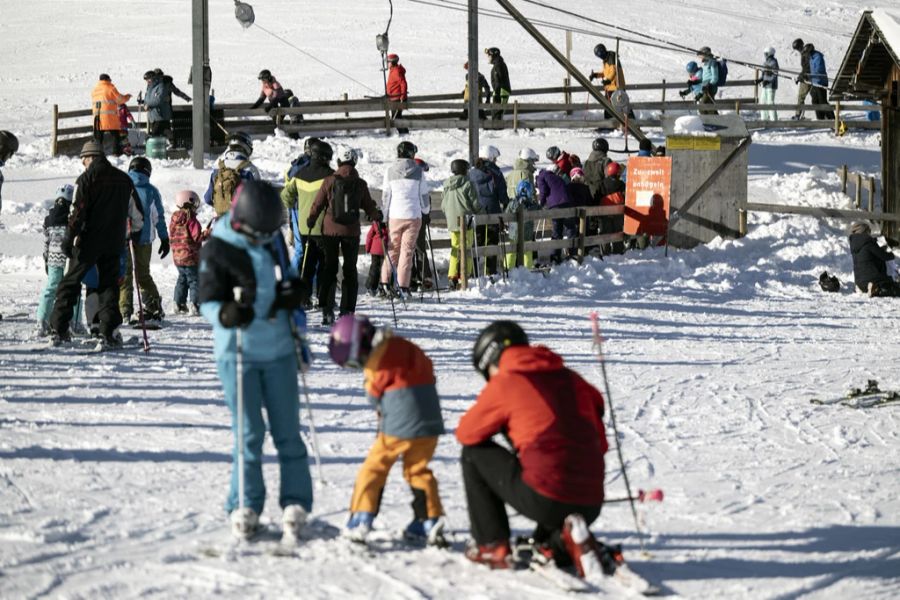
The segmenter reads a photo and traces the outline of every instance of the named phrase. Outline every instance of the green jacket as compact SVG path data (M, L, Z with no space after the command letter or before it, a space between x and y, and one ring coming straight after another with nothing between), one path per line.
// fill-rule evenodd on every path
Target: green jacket
M307 225L307 217L325 178L335 172L326 164L320 164L312 163L301 169L294 177L287 179L281 193L281 200L285 207L289 209L296 208L298 212L298 228L301 235L321 236L323 222L325 217L324 210L320 215L315 225L311 230Z
M475 191L474 187L468 177L464 175L454 175L445 180L443 186L441 207L446 217L448 230L454 232L459 231L459 216L474 214L483 212Z
M529 161L517 157L513 169L506 175L507 191L508 198L514 198L516 195L516 189L520 181L527 180L534 186L534 168Z

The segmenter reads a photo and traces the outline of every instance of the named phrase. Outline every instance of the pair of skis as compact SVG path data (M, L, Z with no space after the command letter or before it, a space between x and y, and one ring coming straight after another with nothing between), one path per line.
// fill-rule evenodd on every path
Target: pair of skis
M861 409L877 407L895 403L900 403L900 392L894 391L884 391L880 389L877 380L868 380L865 388L851 388L847 393L842 396L824 399L811 399L809 402L815 405L822 406L839 404L846 407Z

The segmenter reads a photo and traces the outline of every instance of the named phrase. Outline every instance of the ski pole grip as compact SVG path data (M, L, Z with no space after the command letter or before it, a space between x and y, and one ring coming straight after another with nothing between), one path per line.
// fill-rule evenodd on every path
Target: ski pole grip
M664 498L664 493L662 489L653 489L651 490L639 490L638 494L638 498L640 502L652 502L650 501L662 502Z

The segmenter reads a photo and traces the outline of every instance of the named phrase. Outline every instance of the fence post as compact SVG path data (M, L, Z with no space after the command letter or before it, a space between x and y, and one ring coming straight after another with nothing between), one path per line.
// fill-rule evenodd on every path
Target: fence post
M747 235L747 210L742 207L739 211L739 232L741 238Z
M741 104L740 100L739 99L735 101L735 111L738 116L740 116Z
M587 223L586 210L580 207L577 211L577 215L579 222L579 231L577 251L579 262L583 262L585 254L585 239L587 228Z
M520 205L516 212L517 235L516 246L516 267L525 265L524 257L525 253L525 214L524 207Z
M855 195L855 205L857 209L861 209L862 199L862 175L859 173L854 173L856 186Z
M459 217L459 230L460 234L459 239L459 270L461 281L461 287L463 291L467 290L468 277L467 272L467 242L466 219L464 214Z
M662 115L665 115L666 89L666 81L667 80L663 79L662 83L661 100L662 104L663 102L663 108L661 112Z
M58 134L59 112L58 105L54 104L53 106L51 147L51 156L55 158L58 154Z
M867 181L868 195L868 212L874 212L875 201L876 183L875 178L870 176Z
M343 94L343 100L346 104L348 101L348 94L349 93L345 92ZM345 118L349 118L349 112L345 112Z
M835 114L834 128L834 132L835 136L840 136L840 119L841 107L839 99L835 105L835 109L834 116Z
M513 109L513 128L516 133L518 129L518 108L519 102L515 99Z
M848 169L847 165L842 165L838 171L839 176L841 180L841 189L842 193L846 194L847 192L848 173Z

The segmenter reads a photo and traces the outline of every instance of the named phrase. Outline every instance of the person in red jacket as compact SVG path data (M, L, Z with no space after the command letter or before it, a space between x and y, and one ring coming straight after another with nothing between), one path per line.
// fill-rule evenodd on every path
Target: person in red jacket
M373 220L367 233L365 247L366 251L371 257L370 267L368 273L365 286L369 296L374 297L378 296L381 289L380 284L380 276L383 264L384 254L382 239L387 237L387 229L385 224Z
M587 526L599 516L604 497L604 455L608 447L603 423L604 401L600 392L563 364L562 358L544 346L531 346L524 331L513 321L496 321L480 332L473 351L473 365L488 381L473 405L461 419L455 433L463 447L461 459L472 537L465 555L471 560L500 569L511 565L510 530L505 504L538 524L532 536L537 551L546 558L553 557L559 562L574 561L580 573L589 572L600 563L596 544ZM515 451L511 452L490 439L497 434L505 435Z
M408 92L406 76L406 69L399 62L399 55L391 53L387 56L388 68L388 75L386 85L386 93L387 97L390 102L404 103L408 100ZM397 119L401 118L403 110L402 108L398 108L391 113L391 119ZM406 128L398 128L398 133L405 134L410 131Z

